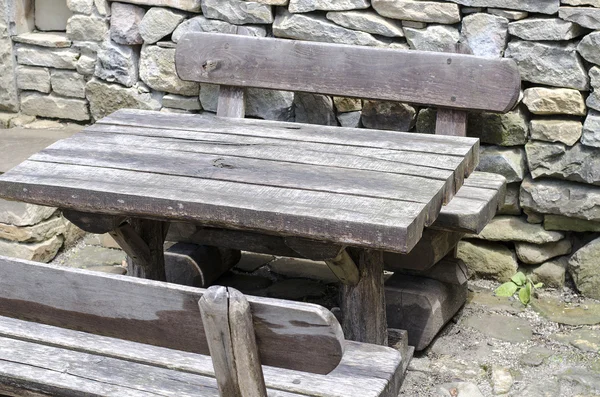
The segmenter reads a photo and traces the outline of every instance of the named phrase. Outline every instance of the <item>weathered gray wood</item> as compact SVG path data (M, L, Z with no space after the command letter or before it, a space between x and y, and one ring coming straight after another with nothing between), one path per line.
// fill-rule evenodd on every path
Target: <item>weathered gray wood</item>
M444 231L427 228L424 232L420 241L408 254L384 253L385 269L392 271L398 271L403 269L424 270L428 269L437 263L453 250L464 235L464 233L460 232Z
M229 300L228 315L236 369L238 382L242 397L266 397L267 395L263 372L261 368L261 363L257 346L251 311L247 300L242 293L232 288L228 288Z
M168 248L165 252L165 261L166 281L182 285L206 288L226 272L238 263L241 257L240 250L219 247L186 243L178 243Z
M231 396L232 397L242 397L241 391L236 368L237 363L234 353L234 344L231 333L231 327L235 324L230 324L229 313L229 297L226 287L215 286L208 289L200 299L198 303L202 317L202 320L218 386L221 397ZM247 332L253 332L252 326Z
M467 119L468 113L464 111L452 109L438 109L436 121L436 135L457 136L466 136L467 126Z
M326 376L265 366L264 370L266 383L270 393L275 390L312 396L345 397L397 397L398 388L394 389L396 383L398 387L403 375L402 368L410 361L410 354L380 346L368 345L347 341L344 350L344 356L338 367ZM136 363L215 378L212 362L209 356L179 351L76 331L4 317L0 317L0 336L95 355L99 357L107 357Z
M465 179L465 183L450 202L442 208L436 220L431 227L436 229L469 233L479 233L495 215L499 204L503 203L506 192L506 179L502 176L498 174L478 172L474 172L469 178Z
M325 260L325 262L329 268L334 274L344 285L355 286L360 282L360 272L355 262L344 248L334 259Z
M226 85L220 85L217 109L217 115L223 117L244 118L245 114L245 89Z
M122 216L112 216L101 214L85 213L68 209L63 211L63 216L68 220L83 230L90 233L101 234L107 233L118 228L127 218Z
M166 277L164 259L164 243L168 228L169 223L160 221L146 219L130 218L127 225L122 225L110 233L115 240L128 255L127 261L128 265L128 275L143 278L161 281L166 281Z
M356 286L342 285L340 292L340 307L342 311L342 326L347 339L372 344L387 345L387 325L385 309L385 299L383 285L383 252L379 251L357 250L350 250L350 255L358 267L360 274L360 280Z
M191 33L181 38L177 45L176 64L177 72L181 79L201 82L318 93L434 105L443 107L497 111L501 112L510 110L518 98L520 87L520 76L515 62L507 59L487 59L459 54L447 54L312 42L204 33Z
M195 353L209 354L197 303L205 290L129 277L117 276L81 270L58 267L5 258L0 258L0 315L19 318L62 327ZM328 373L338 365L343 353L343 334L340 326L331 312L317 305L253 297L248 296L252 310L262 364L317 373ZM296 343L298 339L303 340L301 344Z
M403 269L397 271L396 273L404 274L428 278L440 281L441 282L456 285L462 285L466 283L468 279L468 269L462 260L455 258L453 253L448 255L429 269L421 271L417 270Z

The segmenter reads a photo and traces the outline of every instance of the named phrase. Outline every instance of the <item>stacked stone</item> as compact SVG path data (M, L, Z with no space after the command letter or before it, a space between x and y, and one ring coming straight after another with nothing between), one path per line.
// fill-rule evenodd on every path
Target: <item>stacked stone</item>
M516 109L504 115L486 113L469 115L468 135L482 139L480 170L500 173L509 180L508 195L497 219L479 236L471 236L461 246L461 254L475 275L503 280L520 267L551 286L561 287L569 273L583 293L600 299L600 255L592 254L600 249L600 156L600 0L589 0L123 0L109 3L105 0L65 0L73 14L68 20L66 34L19 33L14 38L18 63L17 77L22 112L39 116L82 121L98 119L124 107L189 113L215 112L219 87L180 81L174 69L175 44L187 32L235 33L242 24L251 35L427 51L445 51L462 41L477 56L514 58L524 81L522 101ZM434 131L435 110L406 104L249 88L246 115L256 118L429 133ZM7 104L12 94L0 92L0 108L13 109Z
M14 257L42 262L50 262L64 245L69 246L77 239L82 236L82 232L64 219L55 208L44 207L22 203L0 200L0 253L4 256Z

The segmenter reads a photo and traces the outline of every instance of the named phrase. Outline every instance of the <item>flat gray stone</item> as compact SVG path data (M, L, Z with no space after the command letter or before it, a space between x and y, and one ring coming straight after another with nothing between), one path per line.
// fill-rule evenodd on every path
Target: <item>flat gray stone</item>
M326 13L326 18L344 27L373 34L389 37L404 37L404 33L400 21L385 18L372 11L361 11L334 11Z
M575 45L571 43L549 42L540 42L522 41L516 40L509 43L506 53L506 57L512 58L516 61L523 80L535 83L558 87L571 88L578 90L588 90L589 86L589 79L586 70L577 52Z
M529 13L525 11L521 11L511 10L496 8L488 8L487 13L505 18L512 21L521 20L527 18L529 15Z
M95 41L99 42L104 40L109 30L108 22L103 18L99 18L94 16L78 15L73 15L68 21L66 26L67 36L70 40L77 41Z
M369 8L370 4L369 0L289 0L289 6L288 8L291 13L304 13L318 10L325 11L340 11L360 9L364 9Z
M77 72L85 76L92 76L95 72L96 63L97 59L97 56L93 56L82 54L77 62L76 67Z
M0 251L4 256L39 262L47 263L54 259L62 245L64 240L62 236L58 235L42 242L30 243L20 243L0 240Z
M600 66L600 32L593 32L582 39L578 45L577 49L581 56L589 62Z
M310 14L292 14L281 8L278 12L273 25L273 35L276 37L288 38L292 39L345 44L376 46L386 46L386 43L377 39L369 33L361 32L345 28L332 22L321 16Z
M294 100L295 118L296 122L312 124L327 125L338 125L333 106L333 101L331 97L325 95L306 93L295 93Z
M582 145L590 146L600 148L600 111L590 110L586 118L583 126L583 130L581 140Z
M372 0L372 6L377 13L385 17L396 19L431 23L452 24L460 22L460 16L459 7L455 4L430 1L396 0Z
M555 41L570 40L580 36L585 33L585 29L574 23L557 18L529 18L519 21L513 22L509 24L509 33L524 40L539 41Z
M184 11L197 12L201 11L201 0L119 0L119 2L136 4L146 6L155 6L166 7L184 10Z
M110 37L115 43L127 45L140 45L144 41L140 33L139 26L146 12L144 8L135 5L116 2L111 3Z
M104 248L99 246L86 246L80 249L75 250L71 253L62 265L68 267L84 269L97 267L100 266L121 266L126 259L127 255L122 251L120 250Z
M355 112L338 113L337 118L339 123L341 127L356 128L360 128L361 124L361 118L362 114L361 111L353 111Z
M53 48L65 48L70 47L72 43L65 33L59 32L28 32L12 37L13 41L20 43L32 45L37 46Z
M547 14L554 14L559 10L560 0L450 0L452 2L471 7L488 7L508 9Z
M520 202L523 208L530 209L540 213L560 215L594 221L600 221L600 189L595 186L573 182L569 182L552 179L547 179L533 180L526 177L521 186Z
M569 239L565 239L557 242L553 242L542 244L523 243L519 242L515 243L516 253L519 260L527 264L541 264L555 257L568 254L571 252L572 245Z
M294 121L294 99L295 97L293 92L253 88L247 89L246 114L251 117L256 117L267 120L290 121Z
M600 29L600 9L592 7L560 7L559 12L559 16L561 19L577 23L581 26L593 30Z
M362 123L366 128L377 129L401 131L409 131L416 124L416 109L410 105L398 102L376 101L367 100L363 102L362 117Z
M166 94L162 100L163 106L171 108L179 109L184 110L201 110L201 107L199 99L197 96L184 96L172 94Z
M95 76L110 83L118 83L127 87L131 87L137 83L139 74L138 64L140 59L139 54L134 47L128 45L118 44L110 40L106 40L103 44L102 48L98 51L97 58L95 65Z
M561 4L565 4L575 6L590 6L599 7L600 9L600 0L561 0Z
M474 275L479 278L492 279L501 282L507 282L517 271L518 265L515 253L502 244L493 242L472 240L464 240L459 242L457 258L461 259L468 268L470 277Z
M251 1L235 0L202 0L202 12L205 17L212 19L219 19L234 24L269 24L273 23L273 17L272 6Z
M459 31L456 27L444 25L430 25L423 29L417 29L406 27L404 29L406 39L411 49L423 51L427 51L444 52L451 48L459 41L460 37Z
M542 244L559 241L565 238L565 233L557 231L546 231L541 225L528 223L524 218L512 216L497 216L491 220L485 228L477 235L468 235L469 238L476 238L491 241L501 241L512 242L517 241L535 244Z
M120 109L127 108L131 108L147 110L159 110L162 106L162 95L158 93L151 93L148 88L139 83L136 86L129 88L124 87L118 84L109 84L97 79L91 79L86 86L86 97L89 101L91 114L94 120L98 120Z
M531 274L532 280L536 283L540 282L544 284L544 287L563 288L565 281L566 272L568 264L568 257L561 257L546 262L533 270Z
M66 1L62 0L39 0L34 3L34 12L35 28L40 31L59 31L64 30L68 20L74 13L67 7ZM33 23L28 26L27 30L33 30ZM26 5L31 4L30 2L28 3L20 3ZM22 7L14 7L18 9Z
M569 260L568 269L573 279L578 290L585 296L600 300L600 238L597 238L578 250Z
M537 367L543 364L546 359L554 355L554 351L553 351L542 346L533 346L524 354L519 358L519 363L523 365L533 367Z
M487 336L504 341L514 343L523 343L529 341L533 337L531 325L524 319L516 317L491 314L475 315L468 316L462 321L465 326L473 328Z
M13 44L8 27L0 23L0 107L0 111L18 112L19 108L19 101L17 88L15 78L15 73L16 61L13 49Z
M47 93L51 92L50 75L49 69L41 67L34 67L19 65L16 70L16 79L17 87L22 90L30 90Z
M513 184L508 184L504 201L498 209L497 215L521 215L522 211L519 203L519 199L520 183L511 183Z
M600 232L600 222L597 222L580 219L557 215L546 214L544 217L544 228L547 230L574 231L577 232Z
M214 19L209 19L201 15L195 17L187 20L179 25L172 34L172 41L177 43L184 34L198 32L209 32L231 34L236 34L237 30L237 26L228 22Z
M509 22L506 18L483 13L476 13L467 16L462 20L461 42L466 43L468 47L474 55L488 57L502 57L508 41L508 30Z
M170 35L175 29L185 18L186 14L180 11L159 7L153 7L146 12L139 25L139 32L146 44L154 44L166 36Z
M549 142L559 142L571 146L578 142L582 134L583 129L583 125L580 121L561 119L533 119L530 123L530 128L531 138L537 140Z
M78 52L70 48L46 48L21 45L17 45L17 58L19 64L35 66L50 67L60 69L75 69L77 61L80 55Z
M579 144L569 147L559 143L553 143L538 141L531 141L525 146L527 154L527 159L532 178L549 177L587 183L596 185L600 185L600 150Z
M86 121L90 119L90 115L87 101L79 99L59 97L53 94L47 95L43 95L38 93L28 92L21 93L21 110L24 114L52 118L66 119L78 121Z
M563 302L555 298L545 297L546 298L535 299L531 301L531 305L534 310L544 317L554 322L573 326L590 325L595 325L600 323L600 304L596 303L588 302L584 305L574 305Z
M593 109L597 111L600 111L600 91L599 89L595 89L595 91L589 95L586 101L586 103L587 107Z
M477 167L477 171L490 172L502 175L507 179L507 183L510 183L522 181L526 174L527 170L525 151L522 147L509 147L509 148L494 146L480 146L480 161Z
M65 223L59 215L34 225L22 227L3 223L0 223L0 239L22 243L42 242L65 232Z
M600 353L600 332L596 330L582 329L576 329L565 335L563 334L553 335L553 339L570 344L583 352ZM600 380L597 384L600 385Z
M187 96L198 95L200 87L198 83L180 80L175 69L175 49L166 48L162 48L158 46L144 46L141 51L139 73L140 79L151 88L160 91Z
M51 83L53 92L59 95L68 97L79 98L85 98L85 83L86 85L85 77L74 71L53 70L51 74Z

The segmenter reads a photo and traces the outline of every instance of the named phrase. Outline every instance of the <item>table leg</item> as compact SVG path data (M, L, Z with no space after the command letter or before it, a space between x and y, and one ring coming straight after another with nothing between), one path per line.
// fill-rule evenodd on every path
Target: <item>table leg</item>
M169 223L167 222L144 219L137 219L133 218L110 233L120 246L127 253L128 275L136 277L162 281L166 281L164 253L164 243L168 229Z
M387 346L387 324L385 306L385 296L383 272L384 268L383 252L379 251L348 249L351 256L358 267L360 274L360 280L357 285L341 285L341 297L342 325L346 339L362 342Z

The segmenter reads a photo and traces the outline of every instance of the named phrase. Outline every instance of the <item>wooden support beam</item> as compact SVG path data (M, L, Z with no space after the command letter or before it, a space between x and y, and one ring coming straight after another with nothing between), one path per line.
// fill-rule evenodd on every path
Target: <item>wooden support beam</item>
M214 286L209 288L198 302L216 378L221 397L267 397L266 389L258 351L250 307L244 295L235 289L218 286Z
M349 254L358 267L360 280L356 286L342 285L341 291L340 306L342 313L342 326L346 339L362 342L383 345L387 345L387 326L383 280L383 251L350 249Z
M89 233L102 234L107 233L119 227L127 218L123 216L119 216L103 214L87 213L68 209L64 209L62 212L64 217L81 229Z
M127 261L128 265L128 275L143 278L161 281L166 281L165 265L164 258L164 243L169 224L168 222L133 218L128 221L128 224L122 225L109 233L128 255Z

